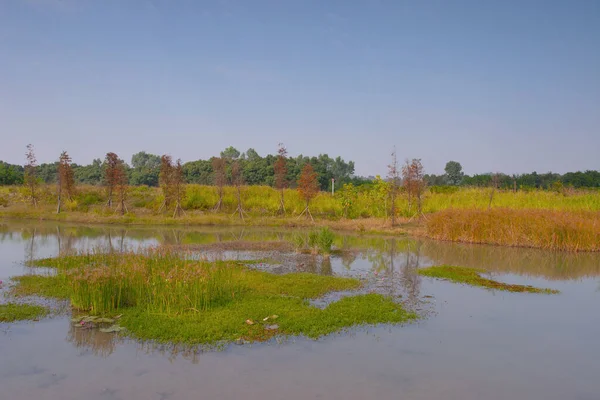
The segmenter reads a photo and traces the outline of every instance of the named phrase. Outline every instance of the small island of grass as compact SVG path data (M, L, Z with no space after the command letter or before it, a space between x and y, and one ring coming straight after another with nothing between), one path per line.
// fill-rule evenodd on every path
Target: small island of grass
M35 320L43 317L48 314L48 309L38 305L25 304L11 303L0 304L0 322L10 322L26 320Z
M447 280L452 282L466 284L472 286L483 287L488 289L515 292L523 292L534 293L553 294L560 293L557 289L539 288L527 285L507 284L482 277L481 274L486 273L486 271L482 269L454 266L442 265L440 266L435 266L419 269L418 272L420 275Z
M357 325L410 322L418 317L391 298L378 294L358 294L346 297L323 308L311 305L310 301L331 292L355 290L362 286L358 279L301 273L279 275L252 269L242 263L230 261L212 262L187 259L175 252L160 250L150 250L144 253L70 255L50 259L38 260L33 264L55 268L57 273L32 279L21 277L16 280L15 294L36 294L49 297L62 297L66 294L74 308L93 315L108 317L119 316L118 323L131 337L172 343L209 344L238 341L247 342L267 340L274 336L302 335L315 338Z

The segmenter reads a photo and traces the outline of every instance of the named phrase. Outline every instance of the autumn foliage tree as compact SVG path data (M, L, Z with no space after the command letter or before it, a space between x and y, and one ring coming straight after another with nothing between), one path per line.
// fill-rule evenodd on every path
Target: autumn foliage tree
M114 152L107 153L105 158L104 173L104 182L106 186L107 194L107 206L112 208L113 201L113 195L117 186L119 182L120 174L120 169L122 166L122 162Z
M284 189L288 186L287 177L287 150L281 142L278 148L278 153L277 158L274 164L274 180L275 186L280 192L280 207L278 213L282 215L285 214L284 195Z
M182 207L182 202L185 192L185 184L182 164L180 159L178 159L175 165L172 169L172 177L171 181L173 186L173 195L175 202L175 208L174 212L173 217L176 217L180 215L185 212Z
M38 200L37 195L38 181L36 171L37 173L37 161L32 143L27 145L26 159L27 161L24 167L24 185L28 192L28 195L33 206L37 206Z
M402 169L403 184L408 197L408 202L409 212L411 211L413 198L417 204L417 213L422 216L422 203L423 197L426 187L426 182L424 178L424 169L420 159L412 159L412 161L406 160L405 164Z
M309 207L310 201L317 195L319 191L319 187L318 176L311 164L307 162L303 168L300 177L298 181L298 187L297 189L299 193L301 198L306 201L306 207L299 216L305 215L307 219L309 218L314 221L311 213Z
M227 181L226 172L226 165L227 167L226 159L222 157L214 157L211 162L213 171L213 183L217 189L218 201L214 208L214 211L217 212L221 210L223 201L223 197L224 187Z
M168 210L172 202L174 196L173 185L173 172L174 168L171 156L167 155L162 155L161 160L159 175L159 185L163 193L164 200L159 210L159 212L163 210Z
M113 174L114 180L115 188L117 192L118 201L118 205L117 212L120 212L122 216L127 211L126 202L125 204L127 194L128 186L128 179L127 174L125 168L125 163L121 160L117 158L117 165L115 166L114 175Z
M57 175L57 213L60 213L62 204L63 195L65 195L67 199L72 200L75 186L74 175L71 158L65 150L60 154Z

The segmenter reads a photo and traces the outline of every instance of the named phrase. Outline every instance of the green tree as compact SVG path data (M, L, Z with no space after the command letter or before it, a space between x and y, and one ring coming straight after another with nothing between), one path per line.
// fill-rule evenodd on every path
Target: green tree
M445 167L446 179L449 185L457 186L461 184L463 179L464 175L461 164L455 161L448 161Z
M235 160L239 158L241 154L238 150L231 146L230 146L220 153L221 158L229 159L230 160Z
M161 162L161 158L157 155L151 154L142 151L132 155L132 168L130 171L130 181L132 185L139 185L158 186L159 180L159 175Z

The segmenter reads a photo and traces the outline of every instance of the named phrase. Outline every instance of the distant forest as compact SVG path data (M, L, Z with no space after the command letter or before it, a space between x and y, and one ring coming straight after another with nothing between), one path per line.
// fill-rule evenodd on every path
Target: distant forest
M445 174L439 175L425 175L425 180L429 186L490 186L494 183L503 188L523 188L551 189L560 186L578 188L600 188L600 171L570 172L564 174L535 172L515 175L496 173L477 174L470 176L462 173L462 167L459 162L451 161L446 165ZM307 163L311 164L317 173L321 190L330 190L333 177L337 187L350 183L356 186L370 184L376 178L355 176L355 165L353 161L347 162L340 157L332 158L325 154L311 157L301 155L287 158L287 180L293 186L298 179L303 166ZM221 152L220 157L230 160L239 160L245 184L274 186L274 165L277 159L277 155L260 156L254 149L250 148L245 153L230 147ZM161 157L141 151L133 155L130 164L125 165L129 185L139 185L158 186ZM192 161L183 164L184 179L188 183L207 185L213 185L212 159ZM95 159L90 165L72 164L75 182L79 184L102 185L104 178L104 159ZM9 185L22 184L24 177L24 167L0 161L0 185ZM36 169L36 175L39 180L48 184L55 183L57 178L58 160L53 163L42 163Z

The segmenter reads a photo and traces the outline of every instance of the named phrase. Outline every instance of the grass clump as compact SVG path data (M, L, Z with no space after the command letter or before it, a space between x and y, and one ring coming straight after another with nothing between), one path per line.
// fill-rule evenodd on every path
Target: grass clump
M48 309L38 305L9 303L5 304L0 304L0 322L11 322L25 320L36 320L45 316L49 313Z
M323 227L315 230L311 230L308 234L298 233L293 236L292 241L297 251L302 252L310 252L314 254L320 254L328 257L331 254L333 245L335 240L335 233L328 227Z
M164 249L152 249L141 253L109 254L100 253L62 256L54 259L37 260L34 264L57 268L57 280L64 282L73 306L96 315L112 315L121 314L120 323L134 337L161 341L206 344L240 339L250 341L265 340L275 335L304 335L314 338L358 324L393 323L405 322L417 318L416 314L406 311L391 299L380 295L372 294L345 298L322 309L312 306L309 301L333 291L345 291L357 289L362 285L358 279L299 273L277 275L248 268L243 262L230 261L210 262L193 260Z
M18 297L27 296L37 296L60 299L68 299L70 295L70 291L63 278L57 275L24 275L10 278L17 283L11 290L11 294Z
M511 246L541 248L545 249L576 252L581 251L600 251L600 212L573 212L546 210L521 210L502 208L496 208L489 210L463 209L451 209L439 212L429 217L426 224L426 235L434 239L474 243L482 243Z
M452 282L466 284L472 286L483 287L488 289L515 292L542 293L547 294L558 294L558 290L543 288L537 288L532 286L526 285L508 284L481 277L482 274L487 272L484 270L475 268L452 266L443 265L419 269L418 272L420 275L447 280Z

